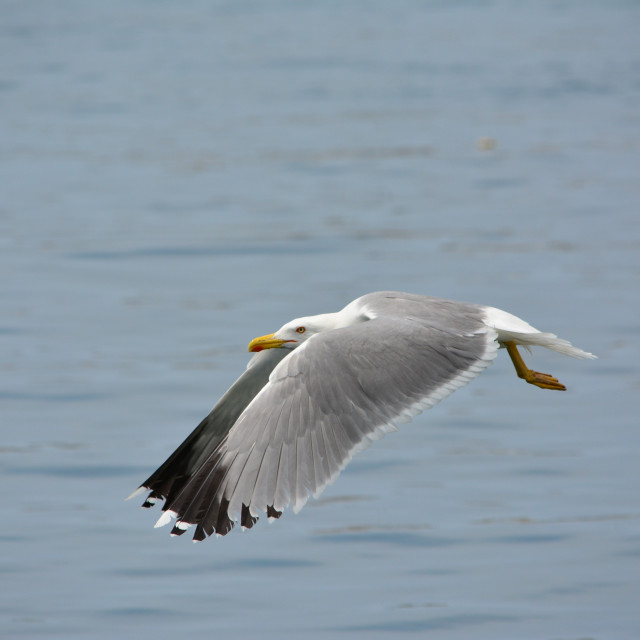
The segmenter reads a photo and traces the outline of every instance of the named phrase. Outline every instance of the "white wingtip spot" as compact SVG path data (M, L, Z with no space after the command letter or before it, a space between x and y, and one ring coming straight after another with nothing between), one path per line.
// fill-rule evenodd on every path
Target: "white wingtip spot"
M181 531L185 531L189 529L193 524L193 523L184 522L182 521L178 521L175 525L174 529L177 529ZM176 533L172 533L170 534L173 538L182 534Z
M170 510L166 510L168 511L164 511L154 526L154 528L158 528L166 525L172 520L177 517L177 512Z
M148 489L143 486L141 486L138 488L127 497L126 496L125 501L128 500L132 499L135 497L145 493Z

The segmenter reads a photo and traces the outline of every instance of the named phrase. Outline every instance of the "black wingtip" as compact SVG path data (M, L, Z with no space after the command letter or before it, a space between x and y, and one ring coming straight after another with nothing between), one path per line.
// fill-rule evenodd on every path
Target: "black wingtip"
M241 514L241 526L244 528L249 529L253 527L258 520L258 516L252 516L249 509L248 505L243 504Z
M164 495L156 491L151 491L141 506L144 508L151 508L160 501L164 500Z
M280 518L283 512L281 511L276 510L273 505L271 505L267 507L267 517L271 519L276 519Z
M193 538L194 543L195 542L200 542L206 539L207 535L204 530L204 528L200 525L199 524L196 528Z

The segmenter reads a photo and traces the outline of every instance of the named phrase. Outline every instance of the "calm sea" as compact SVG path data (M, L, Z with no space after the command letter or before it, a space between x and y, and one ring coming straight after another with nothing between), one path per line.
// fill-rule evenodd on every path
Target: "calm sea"
M640 399L640 4L630 1L295 1L0 1L0 411L0 487L2 502L0 626L3 638L89 639L205 637L289 639L425 638L436 640L613 640L640 638ZM336 310L363 292L396 289L499 306L600 356L586 363L539 351L528 357L532 367L555 374L569 389L563 395L541 391L519 381L504 354L478 380L355 458L335 484L298 514L198 545L151 527L158 515L123 500L178 445L246 366L246 343L297 316Z

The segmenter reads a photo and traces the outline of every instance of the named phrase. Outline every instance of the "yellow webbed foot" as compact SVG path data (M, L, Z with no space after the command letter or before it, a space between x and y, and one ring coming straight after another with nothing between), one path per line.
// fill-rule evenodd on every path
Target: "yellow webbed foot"
M528 368L525 364L520 354L517 349L515 342L509 341L504 343L511 358L518 376L527 382L540 388L554 390L566 390L566 387L553 376L549 374L538 372Z
M527 382L544 389L559 390L566 390L566 387L550 374L542 373L529 369L527 369L523 376L520 376Z

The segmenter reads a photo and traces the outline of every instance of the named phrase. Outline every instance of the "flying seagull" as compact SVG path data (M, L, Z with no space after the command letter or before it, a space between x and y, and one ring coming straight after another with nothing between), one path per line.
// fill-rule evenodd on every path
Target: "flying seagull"
M482 372L494 359L499 348L505 347L520 378L542 389L566 390L555 377L528 369L516 347L542 346L578 359L596 357L549 333L540 332L523 320L497 308L399 292L374 292L358 298L338 312L299 318L285 324L277 332L251 340L248 349L255 354L244 372L200 424L173 453L131 496L150 492L142 506L148 508L164 499L163 512L155 527L175 521L171 534L180 535L195 525L194 540L199 541L212 534L226 535L238 520L243 528L252 528L260 512L277 519L289 504L297 513L312 494L316 498L338 475L355 453L452 393Z

